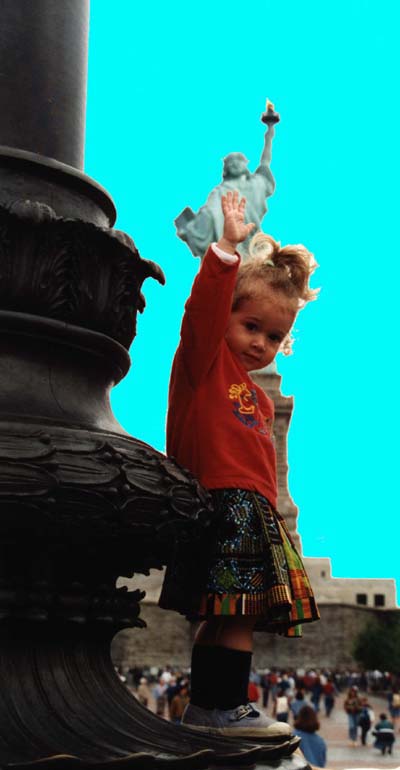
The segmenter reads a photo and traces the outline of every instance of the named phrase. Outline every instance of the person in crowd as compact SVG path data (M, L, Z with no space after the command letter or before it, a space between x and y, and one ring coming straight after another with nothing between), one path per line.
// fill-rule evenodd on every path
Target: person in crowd
M189 690L187 682L183 682L178 686L178 691L173 697L170 704L169 709L170 720L178 725L181 722L184 711L186 707L189 702Z
M260 680L260 684L262 691L262 705L265 710L268 706L270 689L271 685L270 680L270 672L267 670L265 670L262 675Z
M336 689L332 677L328 677L326 682L323 686L324 705L326 717L330 717L332 711L334 707L335 701Z
M288 674L286 670L282 672L279 681L279 689L286 693L290 690L290 682Z
M143 676L143 671L142 667L136 666L133 667L129 669L129 673L133 687L137 689L140 683L140 680Z
M316 712L312 706L306 705L301 708L295 720L295 734L301 738L300 748L303 753L306 760L313 766L322 768L326 766L327 752L327 748L324 739L316 733L320 726Z
M306 705L310 705L305 698L304 691L299 688L296 692L295 696L290 702L289 707L295 721L301 709Z
M382 755L388 754L392 754L392 749L395 738L395 734L393 722L390 721L385 713L381 713L378 723L374 726L373 734L375 738L374 746L381 751Z
M396 730L400 716L400 693L398 689L394 688L392 692L389 695L388 700L388 704L391 717L394 726L395 732Z
M147 707L149 707L151 693L149 687L147 678L141 676L139 683L136 693L138 699L141 704Z
M374 714L367 697L365 696L361 698L361 709L358 716L358 724L360 728L361 732L360 739L361 737L361 744L365 746L367 743L367 736L370 729L375 719Z
M164 669L162 671L159 677L160 682L165 685L168 686L171 682L173 675L171 671L171 667L170 665L166 665Z
M260 696L260 692L258 687L254 679L250 678L248 686L248 702L251 703L258 703L259 698Z
M276 696L277 692L279 688L279 684L278 682L279 678L277 670L273 667L270 672L268 677L270 689L270 693L272 700L274 700Z
M278 722L289 722L289 699L287 695L285 690L280 688L277 693L274 703L273 713L276 718Z
M172 675L169 683L164 683L166 684L165 695L167 703L168 709L169 710L173 698L179 691L180 686L180 682L177 678L176 675Z
M165 713L165 709L167 700L166 695L167 686L165 682L160 678L154 687L152 693L155 701L156 709L156 715L164 717Z
M358 720L361 709L361 702L358 693L358 688L352 685L349 689L344 702L344 706L348 719L348 725L350 745L355 746L357 745Z
M316 712L319 712L320 705L320 701L323 689L321 681L319 674L315 677L311 689L311 702L313 705Z

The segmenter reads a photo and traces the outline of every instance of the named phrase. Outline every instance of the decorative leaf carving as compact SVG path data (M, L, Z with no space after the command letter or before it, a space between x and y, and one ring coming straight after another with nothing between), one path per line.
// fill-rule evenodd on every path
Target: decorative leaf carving
M46 471L43 467L31 464L25 464L17 462L13 463L12 462L0 461L0 496L16 496L17 498L23 496L32 496L48 494L51 490L57 486L57 482L54 476Z
M136 332L136 313L143 310L144 301L140 286L148 276L164 283L164 277L160 268L154 263L141 258L131 238L124 233L104 229L80 220L67 220L53 216L52 210L36 201L15 201L8 209L0 206L0 308L50 317L104 333L129 348Z
M21 461L24 460L44 458L50 456L54 450L48 445L44 443L41 439L36 436L24 435L17 436L10 434L6 434L0 433L0 459L16 459Z
M87 457L80 454L77 456L71 453L69 454L57 452L56 458L58 466L57 473L57 477L61 483L79 485L83 487L87 486L106 485L117 479L120 474L119 468L102 462L99 457Z

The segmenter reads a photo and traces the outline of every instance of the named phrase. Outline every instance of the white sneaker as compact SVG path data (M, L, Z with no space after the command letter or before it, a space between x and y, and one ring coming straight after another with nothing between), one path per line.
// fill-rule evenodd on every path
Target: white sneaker
M267 738L271 740L280 740L290 737L292 733L290 725L285 722L276 722L257 710L250 704L240 706L230 710L214 709L210 710L199 707L189 703L186 707L182 717L182 724L195 730L215 735L222 735L226 737L257 738Z

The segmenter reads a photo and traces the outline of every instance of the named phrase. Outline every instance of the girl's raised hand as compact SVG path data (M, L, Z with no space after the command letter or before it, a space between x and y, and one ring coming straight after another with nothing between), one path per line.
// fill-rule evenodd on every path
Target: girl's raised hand
M222 196L221 203L224 219L224 228L222 237L218 244L222 249L227 246L231 247L228 251L235 250L237 244L244 241L255 227L254 223L245 224L244 218L246 202L246 198L242 197L240 201L238 192L234 191Z

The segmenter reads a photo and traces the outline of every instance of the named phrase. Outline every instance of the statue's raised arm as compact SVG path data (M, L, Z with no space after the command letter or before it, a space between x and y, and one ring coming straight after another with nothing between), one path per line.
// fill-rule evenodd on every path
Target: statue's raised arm
M272 153L272 143L275 132L273 122L268 122L268 127L264 139L264 144L259 165L253 174L248 170L248 160L242 153L236 152L228 154L224 159L223 176L221 183L214 188L209 195L206 202L196 214L188 207L184 209L175 221L178 236L187 243L194 256L202 257L210 244L216 241L221 237L223 228L223 220L221 206L221 197L229 191L237 190L240 196L246 198L246 222L255 222L256 229L260 229L262 220L267 210L266 199L273 194L275 187L275 181L270 168ZM240 251L246 251L246 241L241 247Z
M261 173L265 175L269 183L270 191L265 195L268 197L273 194L275 187L275 181L270 169L270 165L272 157L272 144L275 133L275 128L273 124L269 124L264 137L264 145L260 160L260 163L255 173Z

